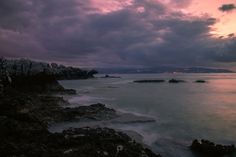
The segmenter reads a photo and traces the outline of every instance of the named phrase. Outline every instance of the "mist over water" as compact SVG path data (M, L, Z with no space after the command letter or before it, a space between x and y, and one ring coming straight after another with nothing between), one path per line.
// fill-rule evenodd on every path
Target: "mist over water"
M118 75L122 78L100 78L85 80L72 80L59 82L65 87L76 89L79 95L68 99L74 106L79 105L97 103L105 103L110 107L123 112L128 112L155 118L156 122L149 123L119 124L106 124L110 127L118 129L135 131L142 135L144 143L150 146L155 151L161 154L165 157L193 157L188 148L193 139L199 139L203 138L217 143L228 144L236 144L236 74L126 74L124 75ZM138 80L141 79L163 79L168 80L164 83L133 83L133 80ZM186 83L170 84L167 81L172 78L178 78L186 81ZM202 79L207 81L207 83L193 83L198 79ZM72 124L75 126L80 124Z

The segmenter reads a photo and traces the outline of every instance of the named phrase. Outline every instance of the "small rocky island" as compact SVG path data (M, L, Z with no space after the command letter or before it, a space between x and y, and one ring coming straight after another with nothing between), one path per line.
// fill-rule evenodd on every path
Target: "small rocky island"
M176 79L171 79L167 82L172 83L183 83L187 81Z
M138 80L132 81L135 83L161 83L165 82L165 80L159 79L152 79L148 80Z
M195 83L206 83L206 81L204 80L196 80Z
M161 157L134 140L124 133L108 128L92 128L88 127L67 129L60 133L53 133L48 130L49 125L56 122L71 121L78 121L85 118L96 120L96 121L115 118L118 116L115 110L107 108L104 104L95 104L88 106L82 106L75 108L62 107L70 104L62 98L54 95L59 93L68 94L73 94L76 92L71 89L64 89L57 81L57 79L72 78L78 78L82 79L92 77L95 71L90 72L84 72L84 74L73 77L69 75L64 76L65 72L60 77L50 70L54 70L45 64L38 64L29 62L29 64L24 62L21 64L17 61L13 61L18 64L9 64L9 61L2 59L0 61L0 137L0 156L3 157L74 157L132 157ZM33 65L36 64L37 68Z

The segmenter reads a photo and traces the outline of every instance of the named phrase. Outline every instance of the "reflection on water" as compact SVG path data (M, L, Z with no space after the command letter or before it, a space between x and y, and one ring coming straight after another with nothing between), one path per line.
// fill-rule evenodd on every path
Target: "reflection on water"
M83 94L79 92L86 90L86 100L81 101L77 99L78 103L88 103L94 98L103 98L98 101L111 105L114 108L147 115L154 117L159 120L155 123L134 125L118 125L113 127L128 130L135 130L144 136L144 141L152 146L152 148L167 157L175 157L183 156L190 157L192 156L187 147L194 138L203 138L222 143L231 144L236 142L236 74L149 74L129 75L121 75L122 78L105 79L99 78L100 79L72 81L62 81L61 83L68 88L76 88L79 94ZM167 80L173 78L186 80L188 82L179 84L159 83L158 84L152 83L144 84L132 83L133 80L144 79L151 79L165 79ZM198 79L202 79L207 81L207 83L199 84L193 82ZM117 88L110 88L114 86Z

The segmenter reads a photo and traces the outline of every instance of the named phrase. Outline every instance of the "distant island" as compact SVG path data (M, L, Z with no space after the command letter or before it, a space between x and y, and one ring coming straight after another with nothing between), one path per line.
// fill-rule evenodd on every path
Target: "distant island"
M163 66L159 66L159 67L141 68L98 68L99 73L106 74L112 74L116 73L125 74L130 74L155 73L234 73L234 71L226 69L216 68L198 67L193 67L185 68L179 67Z

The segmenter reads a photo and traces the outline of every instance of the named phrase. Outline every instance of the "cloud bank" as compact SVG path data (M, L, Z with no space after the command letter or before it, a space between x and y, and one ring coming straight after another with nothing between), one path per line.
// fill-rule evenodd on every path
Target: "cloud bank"
M156 0L113 0L109 1L93 0L49 0L45 1L37 0L0 0L0 55L8 57L27 57L42 60L64 62L70 64L88 66L153 66L164 65L187 66L210 66L219 64L225 64L236 61L236 41L234 35L224 38L214 37L211 33L212 27L217 21L217 19L208 15L195 16L178 11L173 11L168 5ZM186 0L173 0L169 2L178 8L186 7L192 1Z

